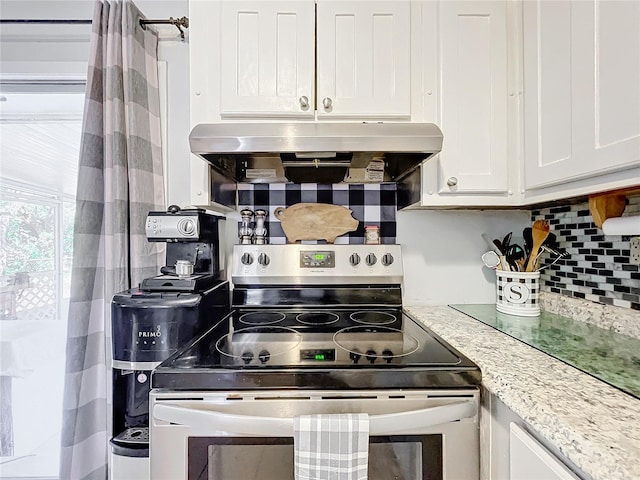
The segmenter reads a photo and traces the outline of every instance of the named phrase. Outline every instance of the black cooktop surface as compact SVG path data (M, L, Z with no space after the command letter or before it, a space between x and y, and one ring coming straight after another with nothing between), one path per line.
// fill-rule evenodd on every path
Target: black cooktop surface
M152 387L191 390L207 389L280 388L381 388L466 387L479 384L480 373L477 366L399 309L270 309L237 309L200 337L161 364L152 375Z

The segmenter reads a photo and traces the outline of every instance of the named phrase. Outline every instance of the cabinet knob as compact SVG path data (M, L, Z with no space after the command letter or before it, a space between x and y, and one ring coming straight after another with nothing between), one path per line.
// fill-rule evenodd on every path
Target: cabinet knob
M332 105L332 101L331 98L327 97L325 97L322 101L323 106L325 110L327 110L331 109Z
M301 96L299 99L300 108L304 110L308 109L309 107L309 101L307 96Z
M455 177L450 177L447 181L447 185L450 187L456 186L458 182L458 179Z

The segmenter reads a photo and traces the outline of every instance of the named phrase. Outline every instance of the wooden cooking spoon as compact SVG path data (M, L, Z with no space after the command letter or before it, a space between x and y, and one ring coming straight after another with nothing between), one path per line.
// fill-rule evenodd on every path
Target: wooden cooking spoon
M544 220L536 220L532 226L532 247L526 267L525 272L531 272L534 270L539 249L548 236L549 234L550 227L548 222Z

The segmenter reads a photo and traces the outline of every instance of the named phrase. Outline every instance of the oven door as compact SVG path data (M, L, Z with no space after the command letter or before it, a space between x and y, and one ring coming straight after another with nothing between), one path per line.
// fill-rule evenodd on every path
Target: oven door
M368 413L370 423L369 480L474 479L479 478L479 430L478 421L479 395L477 390L457 391L431 391L297 392L195 392L187 394L151 391L152 412L150 454L152 479L265 480L286 480L294 478L293 451L293 418L298 415L333 413Z

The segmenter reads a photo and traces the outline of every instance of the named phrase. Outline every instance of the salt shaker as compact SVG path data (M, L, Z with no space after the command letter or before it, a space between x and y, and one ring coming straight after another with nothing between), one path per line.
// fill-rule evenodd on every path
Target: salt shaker
M252 210L247 209L243 209L240 213L242 221L239 229L239 233L240 243L244 245L247 244L251 244L252 234L253 236L253 231L251 227L251 223L253 219L254 214Z

